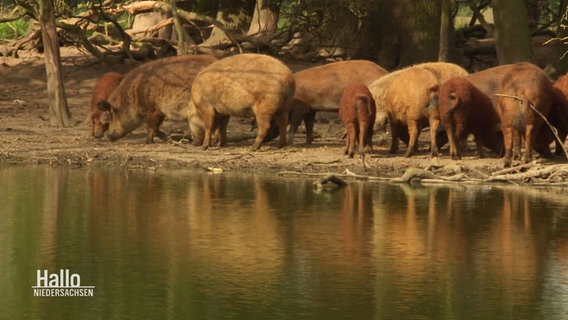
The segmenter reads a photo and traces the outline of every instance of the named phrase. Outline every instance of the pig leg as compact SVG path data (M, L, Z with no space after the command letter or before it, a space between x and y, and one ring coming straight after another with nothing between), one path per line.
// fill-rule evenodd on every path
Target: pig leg
M304 122L306 130L306 144L311 144L313 141L313 130L315 121L315 117L316 115L315 111L309 112L311 113L306 114L304 118Z
M458 147L459 142L457 137L455 133L455 129L451 126L447 126L447 135L450 148L450 156L452 160L457 160L461 159L461 156L460 151Z
M356 145L357 141L357 131L358 129L355 123L349 123L347 130L347 141L349 148L348 146L347 154L349 158L353 158Z
M285 146L287 141L286 138L286 134L288 123L288 113L283 111L279 111L274 115L274 119L277 124L279 128L279 138L278 147L281 148Z
M401 124L397 122L394 118L389 116L389 121L391 128L391 134L392 136L391 141L391 145L388 153L395 154L398 152L399 142L399 138L400 134Z
M207 150L211 145L212 132L214 132L216 128L216 124L215 114L211 112L207 112L207 113L202 112L202 115L201 115L203 123L204 131L204 137L202 147L203 150Z
M531 161L532 159L532 150L535 139L536 138L537 126L528 123L526 124L525 133L525 147L524 162L527 163Z
M508 126L503 126L502 131L503 129L504 149L505 147L504 156L504 167L510 167L512 162L512 147L514 138L513 135L513 131L512 127Z
M408 124L409 141L407 151L405 154L405 157L411 157L413 153L417 151L418 145L418 140L421 129L418 121L409 121Z
M226 146L227 142L227 128L230 118L230 116L220 116L218 120L218 124L219 124L217 133L218 137L218 147L222 147Z
M304 121L306 128L306 132L308 125L306 117L309 113L310 109L308 105L298 100L294 100L291 109L289 118L289 122L290 126L288 134L288 143L292 146L296 132L302 121Z
M364 130L365 137L364 142L365 140L365 146L364 144L365 149L365 153L373 153L372 143L373 129L373 123L365 123L366 127L366 130Z
M343 150L344 154L344 155L348 155L349 151L350 141L350 135L349 131L350 125L346 123L345 128L347 135L345 139L345 146Z
M439 148L438 148L436 136L437 136L437 132L439 128L440 124L440 119L438 118L432 118L432 116L429 120L430 129L431 149L431 153L432 157L437 157L439 152Z
M154 137L157 136L161 139L165 141L167 140L167 135L161 131L159 129L159 125L160 126L164 119L164 115L157 112L155 113L150 115L147 120L147 134L146 143L150 144L153 143Z
M367 150L367 143L366 145L367 139L366 134L368 126L368 124L364 122L360 123L359 123L357 130L358 136L357 135L358 141L358 151L362 160L364 157L364 155Z
M253 145L251 148L251 151L257 151L260 147L270 127L271 116L264 113L260 114L255 112L256 116L257 125L258 129L257 136ZM285 128L279 127L279 131L286 130L286 126ZM280 133L279 142L282 137ZM257 110L255 107L253 110ZM284 138L285 140L285 133Z
M474 134L474 139L476 146L477 153L480 159L484 157L483 147L483 139L482 139L480 134Z

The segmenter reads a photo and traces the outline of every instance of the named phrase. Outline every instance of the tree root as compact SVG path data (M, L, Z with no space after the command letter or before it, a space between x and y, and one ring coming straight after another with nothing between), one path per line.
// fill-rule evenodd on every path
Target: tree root
M496 181L506 182L511 181L529 181L532 179L547 179L545 180L550 181L555 177L563 173L568 172L568 164L556 164L558 165L540 166L531 168L525 172L511 173L507 173L496 175L490 177L485 180L489 182Z
M383 182L415 184L415 183L428 184L467 183L475 184L488 183L501 183L524 184L536 186L568 186L568 163L561 164L543 165L535 162L497 171L489 175L474 169L454 164L446 166L430 166L426 169L416 168L409 168L401 177L395 178L384 178L380 177L354 174L348 170L341 174L327 173L313 173L286 171L277 173L281 176L310 177L322 177L313 183L318 188L322 188L326 183L331 182L341 186L347 180L381 181ZM456 174L446 175L430 171L431 170L442 170ZM475 177L471 177L461 171L467 171L467 173L473 173Z
M402 183L409 183L417 180L421 181L427 179L432 182L441 181L445 182L454 181L462 181L466 178L465 174L461 173L451 176L442 176L426 170L417 168L410 168L399 178L391 179L391 182Z

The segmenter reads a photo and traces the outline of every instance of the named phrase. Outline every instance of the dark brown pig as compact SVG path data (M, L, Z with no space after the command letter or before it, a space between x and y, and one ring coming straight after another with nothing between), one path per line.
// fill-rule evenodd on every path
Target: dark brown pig
M532 160L532 151L539 132L544 122L542 116L547 117L554 103L555 95L551 81L541 69L534 65L529 63L517 63L505 75L503 78L498 102L503 133L505 150L504 163L505 168L511 166L513 153L520 153L520 145L517 145L513 151L513 141L516 137L520 138L524 136L525 140L524 161L528 162Z
M505 75L515 64L507 64L503 65L494 67L477 72L471 74L467 76L467 80L483 93L488 96L491 100L495 110L498 110L498 97L496 94L500 92L502 80Z
M191 100L188 116L191 131L195 141L203 140L203 148L207 149L211 144L211 133L219 129L219 145L223 146L226 142L226 129L230 116L249 117L255 115L258 130L257 137L251 150L259 149L270 127L271 120L274 120L279 129L279 147L283 147L286 143L286 131L290 109L295 88L294 78L289 68L280 61L270 56L259 54L241 54L219 60L202 70L195 81L192 89Z
M455 77L443 83L437 88L432 89L437 92L437 105L442 123L447 133L449 141L451 158L455 160L461 159L460 140L466 139L468 134L473 133L479 157L483 156L482 146L485 145L489 147L499 155L503 148L503 140L500 129L500 118L493 106L490 98L478 89L465 78L461 77Z
M124 76L122 74L114 72L107 72L99 79L93 91L90 104L91 110L89 117L91 124L90 137L100 138L103 137L104 132L108 129L110 119L107 113L98 108L97 105L100 101L108 99L113 90L119 85Z
M356 82L349 85L344 89L340 104L339 114L344 123L347 134L347 138L344 153L352 159L356 146L363 159L364 153L372 153L372 144L373 126L375 119L375 114L376 110L374 100L365 83Z
M197 56L179 56L160 59L141 65L128 73L107 100L98 103L99 108L105 112L110 119L109 128L106 135L112 142L124 136L146 122L148 131L146 142L151 144L156 136L166 141L167 135L158 129L165 118L172 119L181 119L186 118L192 85L199 71L218 59L211 56L201 55Z
M330 111L337 112L339 108L341 96L344 89L349 83L356 82L361 82L367 85L388 73L385 69L370 61L364 60L349 60L345 61L336 62L307 69L294 73L294 77L296 82L296 91L290 117L290 125L288 141L292 143L298 127L303 119L306 129L306 143L309 144L313 141L313 129L316 111Z
M537 151L542 154L544 152L538 149L545 148L553 141L555 141L555 155L565 155L564 147L564 143L568 134L568 73L558 78L553 84L555 92L555 99L548 117L549 123L557 130L557 134L560 141L558 141L551 130L548 125L543 125L541 131L541 136L539 138L537 143L538 147Z
M430 133L431 141L435 141L436 131L436 126L429 124L434 115L439 118L438 112L431 112L433 108L430 103L430 88L438 84L438 80L433 73L425 69L415 67L406 69L394 79L385 94L385 103L386 107L392 134L390 153L397 153L398 149L399 139L403 140L408 146L405 156L410 157L417 149L418 138L422 129L430 125Z

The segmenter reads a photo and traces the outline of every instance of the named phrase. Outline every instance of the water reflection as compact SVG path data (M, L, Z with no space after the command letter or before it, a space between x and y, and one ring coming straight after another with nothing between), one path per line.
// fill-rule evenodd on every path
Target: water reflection
M255 319L323 318L330 319L390 319L394 318L455 319L562 319L568 310L568 263L568 200L561 189L514 188L490 186L453 186L412 188L406 185L351 183L345 188L315 193L310 181L242 175L215 175L180 173L153 174L101 169L52 169L45 167L0 167L0 255L0 290L8 294L0 303L8 318L86 318L123 319L142 318ZM83 285L96 285L95 298L33 298L31 286L35 284L36 269L69 269L80 274Z

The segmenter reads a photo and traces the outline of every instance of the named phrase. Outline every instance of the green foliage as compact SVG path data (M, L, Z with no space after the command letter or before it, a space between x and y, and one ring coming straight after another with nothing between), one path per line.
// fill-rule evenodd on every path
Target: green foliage
M25 18L22 18L11 22L0 23L0 39L15 39L22 36L27 30L29 25L29 20Z

